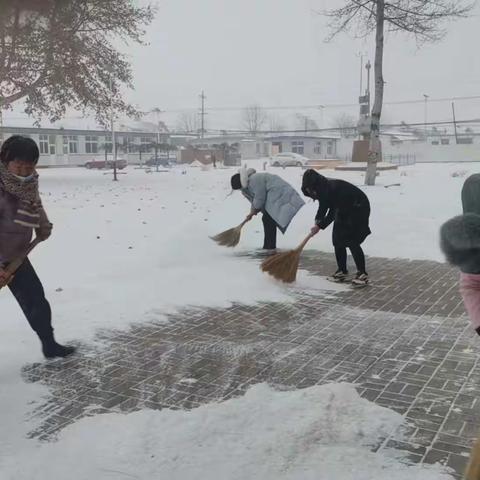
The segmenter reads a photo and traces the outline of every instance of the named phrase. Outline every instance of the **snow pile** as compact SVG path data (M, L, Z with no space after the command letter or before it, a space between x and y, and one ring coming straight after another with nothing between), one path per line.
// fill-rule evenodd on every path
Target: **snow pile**
M40 444L30 440L14 458L9 458L3 467L3 478L7 480L42 480L46 478L70 478L74 480L132 478L142 480L158 479L181 480L189 479L204 480L218 479L307 480L453 480L442 467L409 465L395 452L382 450L373 454L370 449L404 423L401 415L360 398L352 386L341 384L321 386L290 392L278 392L262 383L253 387L242 397L219 404L210 404L191 411L142 411L126 415L110 414L83 419L63 430L56 443Z

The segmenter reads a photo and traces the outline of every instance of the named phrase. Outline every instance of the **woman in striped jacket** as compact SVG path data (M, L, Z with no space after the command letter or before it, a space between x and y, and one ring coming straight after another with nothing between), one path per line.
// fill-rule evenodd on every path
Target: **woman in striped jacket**
M38 177L35 168L39 158L39 151L35 142L30 138L19 136L12 136L4 142L0 151L0 288L7 285L19 304L31 327L37 334L42 344L43 353L46 358L65 357L74 352L74 348L58 344L55 340L51 323L51 311L49 303L45 297L43 287L30 261L26 258L12 277L6 269L11 262L25 255L34 231L39 240L45 240L50 236L52 227L42 206L39 194Z

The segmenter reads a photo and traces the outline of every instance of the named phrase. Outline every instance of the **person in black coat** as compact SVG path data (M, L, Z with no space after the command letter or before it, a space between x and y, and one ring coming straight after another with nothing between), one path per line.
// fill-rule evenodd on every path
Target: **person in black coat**
M358 285L364 285L369 282L364 253L360 246L371 232L369 227L370 205L368 198L362 190L350 183L339 179L329 179L310 169L303 174L302 191L304 195L318 201L319 207L315 220L315 225L312 229L313 235L325 229L333 222L333 230L332 237L338 269L333 276L334 281L343 282L348 276L347 263L347 247L351 252L357 268L357 273L352 283Z

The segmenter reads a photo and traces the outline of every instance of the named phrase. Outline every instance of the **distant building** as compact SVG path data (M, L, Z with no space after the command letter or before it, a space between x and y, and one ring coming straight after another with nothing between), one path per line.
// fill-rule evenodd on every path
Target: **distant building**
M280 135L272 136L225 135L213 137L200 138L191 141L190 145L203 149L221 148L221 144L236 148L239 153L242 160L253 159L272 156L278 153L287 152L297 153L311 159L317 159L334 158L337 153L337 147L338 137L320 136L290 135Z
M110 131L100 130L88 130L23 127L3 127L2 131L4 140L10 136L17 134L29 137L36 141L40 150L39 166L45 167L54 166L82 166L88 161L95 159L101 159L106 153L112 153L112 139ZM117 157L126 159L131 163L139 163L153 154L154 150L153 144L157 142L162 143L167 143L171 142L169 134L164 133L137 131L121 131L115 133L117 149ZM181 144L185 139L176 138L173 144Z

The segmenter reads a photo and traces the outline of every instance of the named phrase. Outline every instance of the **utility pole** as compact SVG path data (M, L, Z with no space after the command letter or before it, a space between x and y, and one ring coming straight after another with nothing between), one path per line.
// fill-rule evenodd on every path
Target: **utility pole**
M324 129L324 113L325 105L319 105L319 107L321 111L321 129Z
M427 126L428 108L428 101L429 95L423 94L425 102L424 103L424 123L425 139L427 140L428 135L427 134Z
M200 113L201 117L201 130L200 132L201 138L204 138L205 130L205 114L206 116L205 107L205 103L206 97L203 90L200 96L201 100L201 109Z
M455 139L457 145L458 143L458 136L456 120L455 111L455 107L454 102L452 102L452 106L453 120L454 125Z

